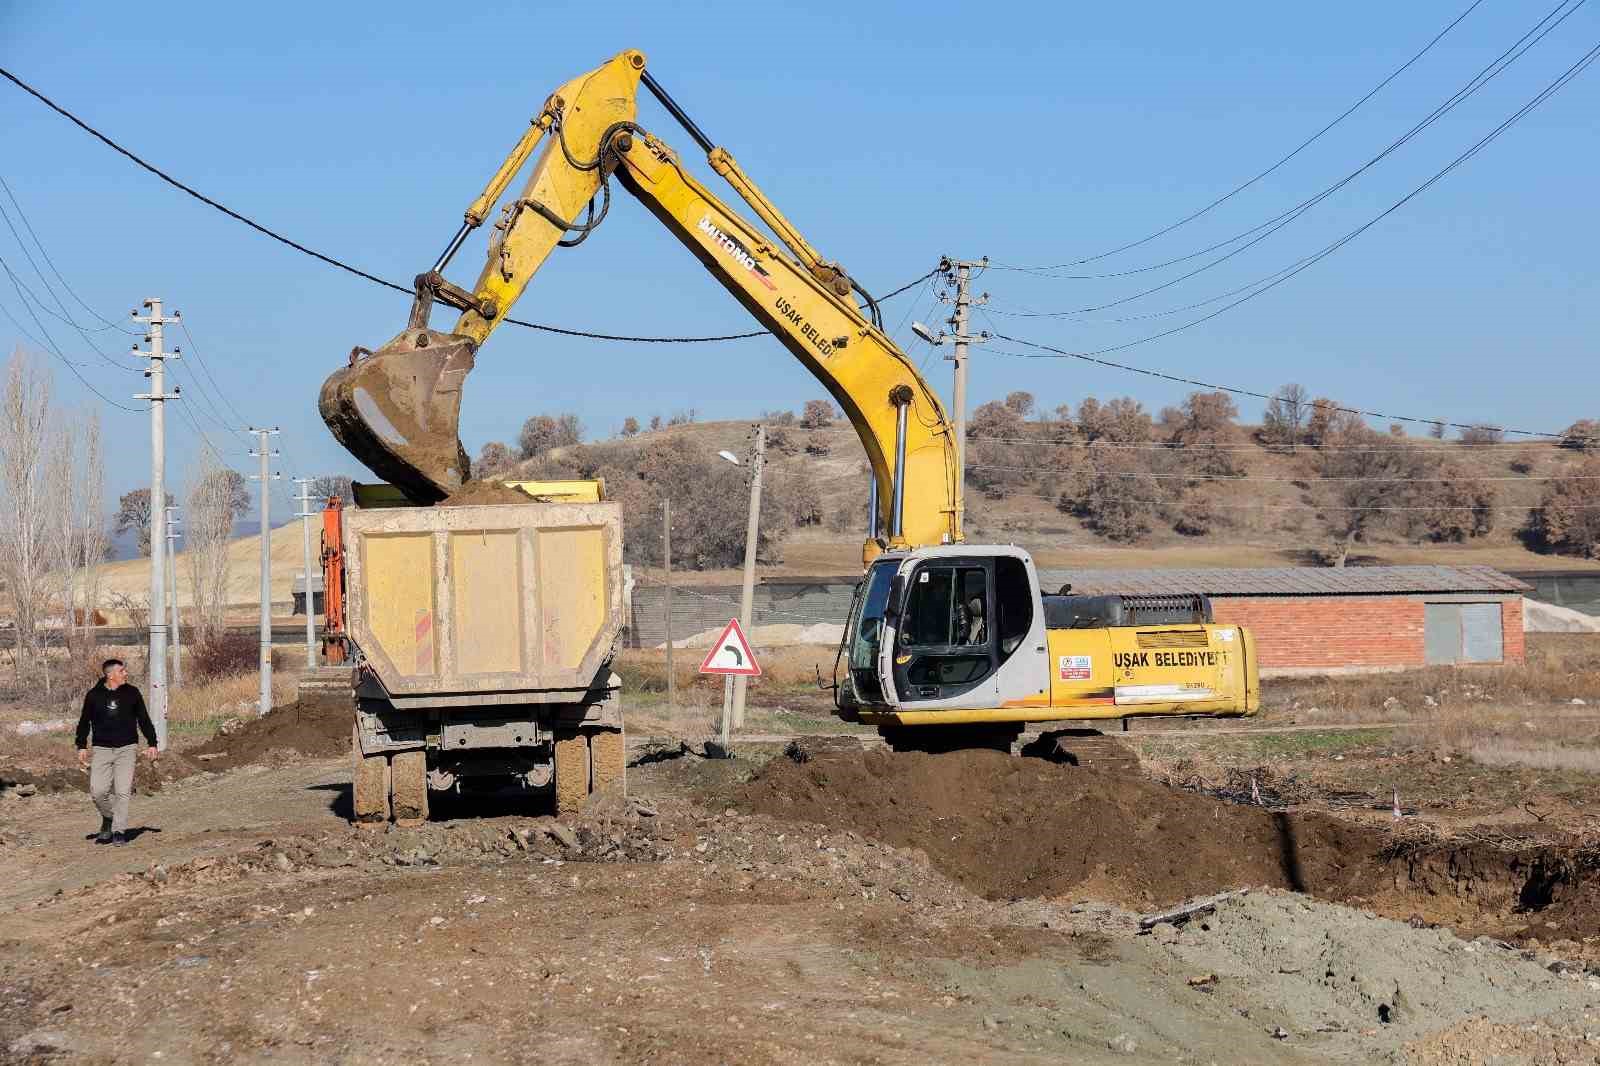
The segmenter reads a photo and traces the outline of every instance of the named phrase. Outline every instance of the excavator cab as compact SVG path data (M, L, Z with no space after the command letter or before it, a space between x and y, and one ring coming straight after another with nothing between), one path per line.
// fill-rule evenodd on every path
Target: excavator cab
M864 577L847 630L851 689L860 704L931 711L994 708L1048 691L1045 633L1037 576L1027 552L1013 547L953 545L880 555Z
M1239 715L1255 713L1260 701L1253 637L1247 629L1212 622L1209 602L1199 596L1043 596L1036 568L1028 552L1013 546L959 544L885 553L874 561L857 589L843 641L848 670L839 689L839 710L844 717L878 725L888 735L904 726L960 726L1016 734L1025 722L1169 715Z

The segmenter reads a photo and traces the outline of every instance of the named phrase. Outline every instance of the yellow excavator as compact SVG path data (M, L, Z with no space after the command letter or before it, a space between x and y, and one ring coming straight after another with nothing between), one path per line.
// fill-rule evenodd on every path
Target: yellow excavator
M433 268L419 277L407 329L376 350L359 349L322 387L319 409L333 433L357 458L419 505L444 501L470 480L470 463L457 437L462 387L480 346L504 319L553 249L581 244L610 211L613 179L647 207L728 291L822 382L856 430L871 466L870 528L863 549L864 574L847 621L835 698L840 716L873 724L897 747L945 748L1010 743L1027 722L1171 715L1252 715L1259 703L1252 636L1241 627L1213 624L1204 598L1045 595L1031 557L1020 547L966 544L958 502L955 430L935 391L885 332L876 302L842 266L819 253L757 187L725 149L716 146L648 72L644 53L629 49L553 92L476 201ZM692 175L671 147L636 121L641 83L682 127L773 236L742 218ZM522 191L501 208L484 268L471 290L450 283L442 274L469 234L483 223L530 159L533 164ZM461 311L452 332L437 331L429 322L435 302Z

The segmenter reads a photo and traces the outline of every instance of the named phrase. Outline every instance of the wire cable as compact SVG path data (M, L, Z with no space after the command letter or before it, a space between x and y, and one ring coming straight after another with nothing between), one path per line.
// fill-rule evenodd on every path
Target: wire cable
M1148 243L1201 217L1276 171L1337 126L1398 77L1421 59L1451 31L1480 5L1484 0L1476 0L1443 28L1422 48L1331 121L1265 169L1194 212L1146 236L1095 255L1052 266L1043 266L1032 269L1050 270L1090 263Z
M0 175L0 184L42 256L62 285L78 304L92 316L104 324L97 327L92 327L92 331L116 330L131 335L139 335L139 330L130 328L125 324L106 318L101 315L76 292L62 274L35 231L8 183Z
M312 248L280 233L234 210L174 177L112 139L5 68L0 68L0 75L91 136L139 167L180 191L271 239L333 267L408 296L415 296L414 287L400 285ZM696 336L640 336L611 334L570 328L507 317L503 322L564 336L634 343L671 343L675 344L725 342L771 335L767 329L731 334Z
M1062 275L1047 273L1040 269L995 264L1000 268L1058 280L1096 280L1128 276L1165 268L1193 259L1252 237L1249 241L1188 272L1131 295L1099 305L1059 312L1026 312L1019 317L1061 317L1108 309L1158 292L1220 265L1277 233L1299 219L1430 127L1519 59L1588 1L1561 0L1558 4L1532 28L1423 119L1365 163L1336 182L1285 211L1251 228L1188 254L1150 265L1108 273L1085 275ZM1556 13L1571 3L1571 7L1556 17Z
M1097 361L1095 357L1124 350L1177 334L1214 318L1268 291L1335 252L1436 184L1586 70L1600 54L1600 45L1595 45L1557 78L1489 133L1422 184L1368 221L1282 271L1269 282L1226 305L1194 320L1161 332L1121 344L1108 346L1088 352L1070 352L1013 338L996 331L995 335L1002 339L1055 353L1056 357L1081 358ZM1433 423L1440 420L1396 417L1400 420ZM1536 436L1551 436L1545 433L1529 433ZM1120 369L1138 369L1114 364Z

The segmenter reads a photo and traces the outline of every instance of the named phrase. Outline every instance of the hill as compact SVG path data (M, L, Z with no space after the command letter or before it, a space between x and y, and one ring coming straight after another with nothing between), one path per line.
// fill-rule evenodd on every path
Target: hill
M1329 539L1314 474L1307 472L1316 450L1276 448L1255 444L1252 427L1242 427L1235 457L1249 481L1209 483L1215 519L1205 532L1186 534L1159 522L1132 544L1110 541L1079 514L1061 510L1054 480L1078 476L1036 457L1051 454L1040 444L1021 444L998 456L969 445L968 536L975 541L1016 543L1029 549L1040 565L1096 568L1311 565ZM854 430L842 419L822 427L774 426L768 454L768 485L774 493L803 494L811 520L790 529L757 572L762 577L848 577L859 572L868 491L865 464ZM1571 472L1580 455L1549 443L1493 448L1407 437L1406 445L1453 462L1495 487L1494 527L1458 543L1408 538L1400 529L1376 528L1352 548L1351 565L1408 564L1489 565L1505 570L1597 570L1600 562L1531 551L1519 534L1549 477ZM742 457L748 451L752 421L675 424L624 438L556 448L536 458L516 461L499 476L540 476L565 472L585 456L644 463L668 451L705 458L712 471L726 465L715 456L724 449ZM258 538L249 535L230 543L229 601L238 608L258 603ZM272 531L273 599L286 602L301 561L301 532L296 522ZM140 600L148 596L149 560L137 558L105 567L103 589ZM726 584L738 581L737 565L687 570L680 556L674 577L681 584ZM659 512L636 513L629 517L629 539L659 538ZM1025 483L1018 487L984 481L985 467L1026 467ZM628 471L614 467L607 472L609 493L627 506ZM736 544L742 547L744 503L737 469L725 467L735 479ZM186 555L178 554L180 601L189 602ZM640 578L659 580L660 566L635 561ZM675 518L676 557L684 550L684 530Z

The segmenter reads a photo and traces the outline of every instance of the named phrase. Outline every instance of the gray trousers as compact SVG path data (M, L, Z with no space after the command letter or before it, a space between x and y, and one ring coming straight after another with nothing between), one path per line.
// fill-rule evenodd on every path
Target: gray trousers
M137 743L119 747L92 746L89 789L91 798L102 817L112 819L112 830L117 833L125 831L138 749Z

